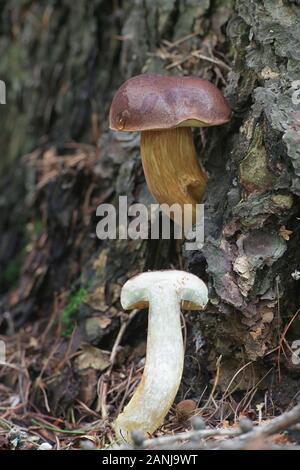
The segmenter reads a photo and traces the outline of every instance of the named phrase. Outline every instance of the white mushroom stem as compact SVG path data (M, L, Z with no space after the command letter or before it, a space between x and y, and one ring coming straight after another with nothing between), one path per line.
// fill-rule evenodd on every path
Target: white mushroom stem
M127 441L131 441L131 433L135 430L141 431L145 434L152 433L163 424L163 420L171 407L177 393L182 377L184 358L184 352L180 318L180 307L183 300L189 301L185 308L203 308L207 302L207 289L204 283L197 277L188 273L177 271L163 271L159 272L144 273L127 282L123 288L121 299L124 308L149 305L149 312L146 363L142 379L129 403L118 417L114 425L118 439Z
M184 353L180 321L180 303L175 293L164 293L162 287L155 290L151 294L148 323L147 352L145 367L142 379L136 390L134 395L122 414L118 418L115 424L115 428L119 436L129 440L132 431L138 429L146 433L151 433L161 425L175 398L182 377Z

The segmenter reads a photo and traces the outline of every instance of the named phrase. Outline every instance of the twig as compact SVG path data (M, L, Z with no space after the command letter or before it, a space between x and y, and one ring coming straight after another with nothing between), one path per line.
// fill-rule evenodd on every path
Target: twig
M111 375L115 362L119 346L121 342L123 336L129 324L136 315L139 310L135 309L130 313L122 324L112 349L110 357L110 366L106 373L101 376L98 383L98 390L99 390L98 394L99 398L98 400L97 411L101 411L101 415L103 420L108 418L107 404L108 383L110 379Z
M285 431L300 422L300 405L298 405L292 409L273 419L270 423L263 425L257 427L245 435L242 435L240 438L230 441L222 443L219 448L229 449L244 449L251 446L252 443L262 441L275 434Z
M190 52L192 53L190 54L194 57L213 63L217 65L221 68L225 69L226 71L230 71L231 69L231 67L229 66L224 62L219 59L217 59L213 57L209 57L200 53L199 51Z
M194 441L206 438L217 436L221 436L232 437L239 436L242 432L240 428L232 429L215 429L193 430L189 431L170 436L165 436L152 439L148 439L143 442L143 448L161 447L167 445L186 440L192 440Z
M212 390L207 401L204 406L203 409L207 408L210 403L213 399L217 386L219 382L220 374L220 369L221 365L222 355L220 355L217 360L216 363L216 373L214 383L212 389Z
M253 427L252 422L248 419L242 419L238 428L207 429L200 428L170 436L166 436L150 439L145 439L137 433L137 436L133 436L136 447L128 446L117 447L118 449L131 448L147 449L152 448L169 449L180 443L180 447L186 449L231 449L235 450L259 447L260 448L286 448L266 442L267 438L273 435L280 433L300 424L300 404L292 409L273 419L270 423ZM224 441L220 441L209 443L200 441L210 438L220 436L228 439ZM293 450L296 446L289 446ZM195 417L194 422L196 426Z

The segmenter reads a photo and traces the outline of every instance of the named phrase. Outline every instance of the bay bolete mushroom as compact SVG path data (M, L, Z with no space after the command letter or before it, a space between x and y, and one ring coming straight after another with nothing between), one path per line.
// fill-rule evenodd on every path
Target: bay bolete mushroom
M207 179L206 174L197 160L191 127L204 127L224 124L230 120L231 111L227 102L217 87L208 81L195 77L175 77L143 74L136 76L126 81L115 94L110 110L110 128L119 131L141 131L141 157L146 180L150 191L159 203L171 206L176 203L181 205L188 204L193 205L193 223L195 220L196 203L200 203L205 190Z
M164 270L166 271L146 272L138 275L127 281L124 285L121 292L121 303L124 309L141 308L149 307L146 361L143 376L132 398L124 410L117 418L114 424L115 431L119 440L131 441L131 433L138 430L146 434L154 432L162 424L165 417L172 405L179 387L183 370L184 356L184 350L180 319L181 309L202 310L208 302L208 295L207 288L203 281L196 276L186 272L174 270Z

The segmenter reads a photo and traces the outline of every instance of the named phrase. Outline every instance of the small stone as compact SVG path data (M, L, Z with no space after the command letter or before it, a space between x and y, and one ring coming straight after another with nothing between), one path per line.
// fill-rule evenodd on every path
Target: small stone
M196 416L191 419L192 424L193 428L195 431L199 431L205 429L206 426L204 420L200 417L198 416Z
M251 420L247 418L241 418L239 422L239 424L240 428L243 433L247 433L253 430L253 424Z
M79 442L79 447L84 450L95 450L96 448L96 446L94 442L88 439L81 439Z
M52 445L49 443L45 442L43 443L39 446L37 450L52 450Z
M136 430L134 431L133 431L131 435L133 443L135 446L140 447L142 446L145 439L144 435L143 434L141 431Z

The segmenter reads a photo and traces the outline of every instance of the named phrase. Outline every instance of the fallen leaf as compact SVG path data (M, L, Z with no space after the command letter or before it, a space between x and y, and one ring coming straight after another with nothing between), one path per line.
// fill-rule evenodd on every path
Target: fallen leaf
M78 370L82 370L90 368L97 370L102 371L108 368L110 364L110 358L109 360L110 355L109 353L98 348L94 347L90 345L83 345L83 350L80 354L75 360L75 366Z
M255 340L260 337L262 333L262 329L260 328L256 329L258 330L252 331L250 333L251 337Z
M285 225L284 225L280 227L279 232L280 236L285 240L288 241L290 239L290 235L294 234L293 233L293 231L287 229Z

